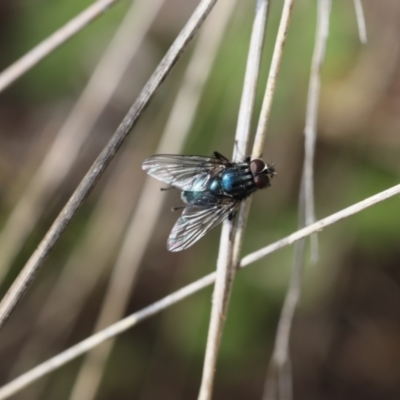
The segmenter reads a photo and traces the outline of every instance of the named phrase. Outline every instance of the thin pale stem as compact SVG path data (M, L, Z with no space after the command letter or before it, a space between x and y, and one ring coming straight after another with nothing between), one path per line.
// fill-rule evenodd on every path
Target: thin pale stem
M7 384L0 389L0 399L5 399L14 394L28 385L52 371L59 368L66 363L85 353L109 339L114 337L135 325L140 321L144 320L164 309L182 300L191 294L196 292L212 284L215 278L215 273L213 273L177 291L148 307L125 318L79 343L36 367Z
M307 103L305 131L305 152L299 200L299 220L298 225L300 229L315 222L313 170L317 131L318 106L320 89L320 74L324 58L329 29L329 19L331 4L331 0L319 0L318 5L317 19L314 49L311 68L310 79ZM290 364L289 349L290 333L294 315L300 298L304 266L305 240L300 240L295 244L294 259L291 278L279 322L269 371L276 372L278 381L292 382L291 377L283 377L290 369L285 367ZM278 388L277 398L291 400L287 395L292 390L287 390L286 386L272 384ZM263 399L270 400L277 394L266 386ZM270 384L274 377L268 376L266 385ZM313 249L315 259L317 256L317 249ZM315 239L316 246L316 233L310 237Z
M114 92L164 1L156 0L149 2L145 0L135 0L132 4L95 69L80 97L77 101L35 175L12 212L0 235L0 277L5 275L7 268L32 228L46 207L48 200L70 170L81 148L99 117L112 97ZM72 254L57 282L52 288L45 305L41 310L35 326L36 335L20 350L18 359L11 370L11 376L15 376L21 365L26 365L26 359L34 359L40 350L37 344L43 338L42 334L45 330L50 353L54 337L58 335L67 336L82 303L95 285L109 263L110 249L114 249L132 208L131 196L123 196L119 199L110 197L110 193L119 193L122 181L127 171L133 171L128 166L135 157L131 149L126 149L123 157L118 161L122 166L117 168L91 217L84 240ZM48 325L49 321L58 317L54 313L54 305L61 294L69 292L69 300L61 312L63 316L57 323ZM96 265L95 273L87 268L82 269L82 265ZM93 242L97 247L93 248Z
M367 33L365 19L364 13L363 11L362 0L354 0L354 4L356 16L357 24L358 28L359 36L361 43L366 44L368 40L367 37Z
M225 221L222 228L217 267L217 276L213 293L211 314L203 370L202 380L198 397L199 400L207 400L211 399L217 360L225 319L227 314L229 301L238 260L234 260L234 255L240 253L234 251L234 246L232 241L234 229L233 221ZM238 118L233 158L237 159L246 152L249 136L258 76L260 65L267 18L268 0L257 0L256 7L248 56L244 84Z
M82 147L88 138L96 122L106 107L132 59L136 53L142 41L164 0L155 0L151 2L144 0L136 0L128 11L124 19L98 64L83 91L57 135L23 193L13 208L0 234L0 282L2 281L10 266L37 222L47 207L49 200L73 167Z
M301 229L281 240L256 251L244 257L241 261L240 266L244 267L281 248L291 244L312 234L321 231L326 227L346 218L376 204L396 195L400 192L400 185L396 185L391 188L381 192L329 216Z
M280 68L282 57L293 8L294 0L285 0L283 7L282 14L275 44L268 78L257 128L252 154L252 158L259 158L263 155L263 150L272 103L275 91L278 75Z
M47 374L57 369L107 340L127 330L148 318L157 314L184 299L209 286L215 281L216 273L214 272L194 282L135 313L112 325L52 358L48 360L22 375L0 388L0 400L7 398ZM246 256L241 260L240 268L244 268L266 256L272 253L307 237L316 232L320 232L325 228L364 210L374 205L400 194L400 184L399 184L355 204L299 230L284 238L261 249Z
M238 147L245 149L245 154L247 154L247 148L249 133L251 125L251 119L256 91L256 86L258 79L258 75L261 63L261 58L270 3L269 1L258 1L256 8L256 16L254 21L253 30L250 46L248 66L246 71L245 82L245 88L243 92L242 103L250 105L247 112L243 112L243 116L239 115L237 130L237 138ZM232 259L232 265L236 266L239 260L243 239L244 232L251 204L251 197L241 204L235 224ZM236 160L241 154L236 154ZM246 134L239 135L240 132L244 132ZM243 140L243 144L239 141ZM242 137L246 139L240 139Z
M320 0L318 3L317 22L314 51L313 54L307 102L305 130L304 129L305 139L305 152L303 170L302 184L304 188L303 192L304 196L304 219L300 220L300 227L315 222L314 181L314 164L317 130L318 108L320 92L321 74L321 69L325 54L326 45L329 33L329 20L331 5L331 0ZM318 259L318 246L317 235L311 236L311 258L315 263Z
M231 234L231 224L224 223L221 234L219 256L217 264L216 277L212 300L212 306L208 333L205 357L201 384L199 393L198 400L211 400L218 353L227 311L228 299L230 294L233 277L232 267L230 269L230 262L232 255L232 247L229 243ZM223 245L223 243L228 243L228 245Z
M263 398L265 400L273 400L278 398L284 400L291 400L292 388L287 386L293 381L291 375L287 375L291 370L286 367L290 364L289 349L289 343L291 328L295 311L301 294L301 286L303 275L305 244L305 239L295 242L294 261L292 271L291 280L284 303L279 321L273 353L266 382Z
M57 31L10 66L0 74L0 93L34 66L58 47L65 43L69 39L106 11L119 0L98 0L69 22Z
M247 154L248 142L250 136L251 122L253 111L258 79L265 36L269 7L270 2L267 0L257 0L255 16L253 24L245 75L242 95L236 130L236 141L233 156L233 160L238 161L242 161ZM240 155L239 149L245 152Z
M124 141L158 88L172 69L214 5L217 0L202 0L181 32L163 59L150 78L137 99L104 149L94 163L58 217L9 290L0 304L0 329L4 324L6 320L39 271L44 261L62 234L80 206L93 188Z
M118 165L114 169L87 223L84 237L73 250L59 276L52 286L45 302L38 312L37 319L31 328L32 334L19 351L17 358L8 376L16 376L27 365L31 364L36 360L52 354L56 342L60 344L68 335L73 327L86 299L108 270L112 261L112 256L120 243L124 228L134 206L132 199L138 189L132 181L133 160L137 159L136 150L126 146L117 161ZM45 337L46 347L44 350L42 344ZM124 196L117 196L114 194L124 192ZM131 180L132 184L127 185Z

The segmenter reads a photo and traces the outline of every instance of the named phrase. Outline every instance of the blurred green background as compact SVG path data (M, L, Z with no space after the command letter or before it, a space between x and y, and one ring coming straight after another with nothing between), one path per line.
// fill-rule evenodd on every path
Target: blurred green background
M319 234L320 261L311 265L308 253L301 305L295 317L291 342L294 399L400 399L400 252L399 201L398 196L330 227ZM334 2L322 80L315 167L315 198L317 217L322 218L400 182L400 69L399 64L400 2L364 0L368 44L360 45L352 0ZM56 51L0 95L0 228L4 223L72 107L130 3L122 1ZM201 376L209 314L211 293L209 288L119 336L96 399L196 399ZM297 230L297 205L303 153L303 135L310 66L315 34L316 1L298 0L295 6L278 82L263 159L275 163L278 173L271 188L254 196L242 254L248 254ZM69 331L57 332L58 318L63 319L63 307L70 305L68 291L53 304L54 318L45 330L33 328L53 286L62 278L68 257L85 238L87 224L102 192L107 189L122 156L119 154L66 231L31 288L0 334L0 381L1 385L91 334L118 250L118 244L107 257L107 268L99 276L95 264L81 260L82 273L96 275L96 284L85 296L85 301ZM237 274L219 359L214 399L260 399L293 257L292 246L269 256ZM54 196L5 277L0 289L4 294L121 120L198 2L191 0L166 0L116 93L83 148L73 168ZM208 155L215 151L231 156L255 1L240 2L229 25L202 98L184 153ZM140 271L125 314L132 313L215 269L220 229L215 229L188 251L169 254L164 245L178 214L168 210L180 202L177 193L159 193L167 198L158 227L140 265ZM17 1L0 3L0 67L1 71L89 5L90 1ZM120 201L134 205L145 178L140 162L154 152L190 56L189 49L158 92L124 145L132 154L122 179L124 189L112 194ZM81 362L80 358L18 394L12 399L68 399ZM282 4L274 1L271 7L255 113L259 113ZM36 347L30 356L20 359L23 349L32 342Z

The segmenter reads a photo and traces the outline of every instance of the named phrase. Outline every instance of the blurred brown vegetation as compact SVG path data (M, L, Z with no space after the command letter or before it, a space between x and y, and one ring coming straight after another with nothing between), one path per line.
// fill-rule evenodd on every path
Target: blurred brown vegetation
M400 398L400 253L399 198L391 199L319 233L320 257L318 265L307 265L302 303L295 320L291 344L295 399L387 400ZM400 182L400 3L395 0L363 0L369 43L360 45L352 1L333 2L326 60L323 70L315 171L316 213L319 219ZM68 290L52 304L52 322L43 330L33 328L50 292L63 272L69 256L86 237L86 225L103 190L110 190L116 206L132 204L132 211L144 179L140 162L153 153L190 54L185 55L150 104L121 152L64 234L33 286L0 334L0 384L5 382L91 334L120 240L111 249L101 273L86 258L76 262L83 275L92 274L97 283L88 293L76 319L63 333L56 330L69 302ZM129 4L123 1L55 52L0 95L0 228L40 163ZM196 399L201 373L211 294L210 288L120 336L109 363L97 399ZM255 195L242 254L256 250L294 231L297 225L297 203L303 151L303 129L310 63L315 31L316 1L300 0L296 3L274 104L264 158L275 163L278 173L271 188ZM283 249L237 275L223 340L215 387L215 399L260 399L292 259L292 248ZM28 238L0 288L4 294L118 124L197 3L193 0L167 0L109 105L80 152L79 158ZM217 150L229 157L231 153L255 2L241 2L231 22L203 97L184 153L205 155ZM146 253L126 314L131 313L215 269L219 229L212 232L192 248L177 254L168 253L164 245L177 214L168 210L179 201L177 193L159 193L168 198L157 229ZM0 3L0 70L7 66L83 9L90 1L19 1ZM39 393L41 399L67 399L81 360L77 360L57 371L45 385L39 382L12 398L31 399ZM259 94L256 107L259 111L280 11L280 2L272 2ZM19 362L22 348L33 340L37 349ZM111 185L118 167L120 184ZM98 229L108 233L109 225ZM110 239L117 235L110 227Z

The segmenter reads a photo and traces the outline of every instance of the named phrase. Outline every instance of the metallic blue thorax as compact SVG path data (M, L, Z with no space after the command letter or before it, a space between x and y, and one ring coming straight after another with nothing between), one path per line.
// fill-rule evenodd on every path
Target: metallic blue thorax
M239 163L233 166L228 167L217 176L213 177L209 183L207 192L211 195L204 197L204 192L196 191L183 191L181 195L183 201L188 204L193 203L191 204L197 203L197 201L201 199L212 204L213 198L217 199L220 196L227 196L232 197L238 200L241 200L247 197L256 190L253 175L250 170L248 163ZM208 204L204 204L206 207Z
M216 177L210 186L210 190L217 194L226 195L241 199L246 197L252 193L256 189L254 182L252 173L250 171L247 163L241 163L232 167L228 167L222 172L220 176Z

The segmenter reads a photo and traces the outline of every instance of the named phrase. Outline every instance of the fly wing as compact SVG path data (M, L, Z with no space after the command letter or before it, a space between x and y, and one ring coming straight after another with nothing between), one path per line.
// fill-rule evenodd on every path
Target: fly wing
M224 170L228 162L224 160L210 157L196 156L166 155L155 155L146 159L142 165L142 169L155 178L165 183L185 191L202 191L207 189L209 181L216 175Z
M197 204L207 204L207 206L203 206L191 204L186 207L172 229L167 242L167 247L169 251L174 252L182 251L192 245L201 238L209 231L218 225L237 209L240 202L230 197L215 197L208 192L204 192L204 199L198 199Z

